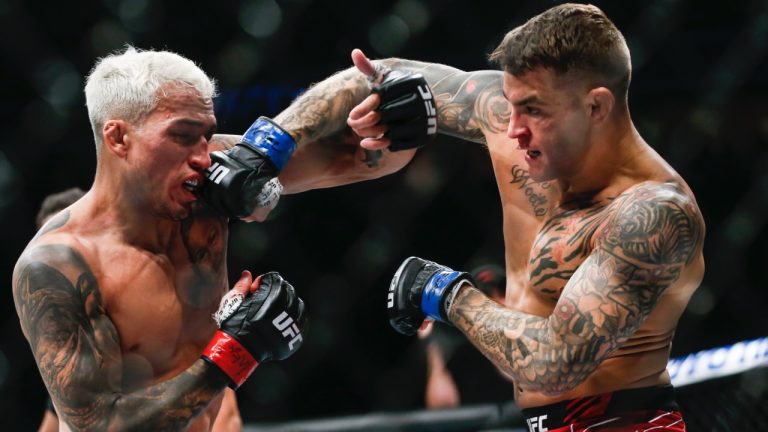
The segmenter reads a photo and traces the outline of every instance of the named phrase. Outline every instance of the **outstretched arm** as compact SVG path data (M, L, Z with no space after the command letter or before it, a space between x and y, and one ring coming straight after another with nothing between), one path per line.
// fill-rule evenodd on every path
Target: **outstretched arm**
M378 136L386 130L387 125L377 125L379 118L375 110L378 104L378 95L371 95L369 77L376 67L357 49L352 55L357 67L342 71L314 85L273 120L296 142L296 151L285 167L279 178L284 188L282 193L293 193L309 189L335 186L380 177L400 169L410 161L416 151L386 152L380 150L388 145L388 139L380 140L374 145L366 145L376 140L360 140ZM504 131L509 116L508 105L501 92L501 73L492 71L466 73L447 66L400 59L387 59L376 63L382 67L423 74L435 93L438 112L438 131L469 140L484 142L486 134ZM220 205L224 214L236 216L246 220L263 220L270 207L262 204L251 211L255 193L248 193L245 211L253 213L245 218L243 209L225 200L228 205ZM232 136L215 135L211 142L211 150L231 148L238 141ZM211 196L235 196L240 203L240 190L235 187L235 194L210 192ZM241 172L240 165L229 166L227 172ZM263 188L259 185L253 190L257 193ZM351 126L356 133L346 128L345 124ZM216 190L217 186L212 185L207 189ZM251 162L243 164L248 168L252 166Z
M463 288L457 295L449 314L450 318L487 357L512 376L518 385L552 395L556 395L575 387L596 369L598 365L635 333L653 310L660 297L668 287L677 281L684 267L700 256L704 230L703 222L698 211L689 199L671 185L642 186L617 198L617 208L594 250L573 275L565 287L551 316L544 318L507 309L490 300L475 288Z
M438 132L463 139L482 143L486 142L486 135L503 133L506 129L510 114L509 106L502 92L502 72L489 70L470 72L466 72L446 65L401 59L391 59L371 61L359 50L354 50L353 57L356 67L364 74L374 77L383 70L389 69L422 74L430 86L435 97L438 113ZM350 113L348 124L362 136L375 137L385 131L377 124L380 118L374 110L378 107L379 97L375 94L369 96ZM388 140L367 140L363 144L370 148L382 148L388 145Z
M208 364L200 360L171 380L131 393L123 393L121 384L122 364L119 336L114 324L106 314L99 287L93 271L81 254L68 245L45 245L34 247L24 253L17 266L13 283L14 298L23 331L29 342L43 379L54 402L60 419L75 430L183 430L226 386L224 379L211 371Z
M435 94L438 111L438 132L477 142L485 142L485 135L504 132L509 118L509 106L502 92L502 75L500 71L466 72L444 65L401 59L389 59L370 62L360 50L354 50L352 56L356 67L340 72L313 86L274 119L297 140L298 149L280 177L285 189L284 193L294 193L313 188L328 187L376 178L397 171L406 165L415 154L415 149L396 152L382 151L388 144L388 140L364 140L361 147L361 138L381 135L387 126L377 125L379 118L376 110L380 96L370 93L370 76L376 75L376 67L423 74ZM357 134L346 128L345 122L354 128Z

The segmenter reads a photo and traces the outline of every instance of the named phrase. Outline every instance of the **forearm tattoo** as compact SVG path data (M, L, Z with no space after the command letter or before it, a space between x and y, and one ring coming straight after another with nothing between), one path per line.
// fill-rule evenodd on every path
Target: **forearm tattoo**
M438 132L477 142L485 142L484 133L504 133L510 115L509 106L502 93L502 75L500 71L483 71L467 73L447 66L400 59L389 59L376 62L393 69L422 73L435 94L438 110ZM276 117L275 121L292 135L299 146L337 131L346 126L346 119L352 108L370 94L370 84L363 74L353 68L341 72L313 86Z
M570 278L550 317L538 317L505 308L491 301L475 288L465 288L459 293L449 314L450 318L487 357L512 376L520 387L556 395L575 387L594 371L600 363L634 334L655 307L661 294L680 277L682 269L701 253L704 234L703 220L694 203L675 186L668 184L654 184L641 186L616 198L607 221L599 233L595 247Z
M223 383L207 377L208 367L200 361L170 381L128 394L123 394L121 390L122 363L119 336L116 328L105 312L97 280L88 264L78 252L65 245L34 246L26 251L19 264L13 291L17 312L43 379L54 402L61 420L77 430L105 430L109 429L130 430L175 430L184 428L224 387Z
M421 73L430 85L435 96L438 110L438 132L471 141L485 143L485 133L495 134L505 132L511 111L502 91L502 71L488 71L466 72L444 65L397 59L384 61L390 68Z
M365 76L355 69L347 69L313 86L298 98L285 110L275 117L275 122L291 134L299 146L331 134L345 127L347 117L352 108L370 94L370 88Z

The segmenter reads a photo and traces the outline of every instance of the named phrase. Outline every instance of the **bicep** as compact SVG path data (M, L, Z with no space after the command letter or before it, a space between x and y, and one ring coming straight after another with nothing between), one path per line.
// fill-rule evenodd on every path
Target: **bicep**
M14 297L21 324L29 343L41 374L62 418L77 429L106 427L106 410L110 409L120 377L120 350L116 328L105 315L96 279L83 258L69 247L61 245L48 245L35 248L20 264L14 282Z
M580 352L598 363L608 356L637 331L653 309L662 293L679 274L679 270L660 266L640 266L619 255L602 248L598 248L592 252L576 271L566 285L551 317L551 326L555 333Z
M664 291L677 282L683 271L701 251L704 226L698 210L688 198L670 190L668 185L639 188L616 199L616 210L607 221L593 251L577 270L567 284L556 306L553 316L553 323L558 333L588 343L599 360L608 355L637 331L654 309Z

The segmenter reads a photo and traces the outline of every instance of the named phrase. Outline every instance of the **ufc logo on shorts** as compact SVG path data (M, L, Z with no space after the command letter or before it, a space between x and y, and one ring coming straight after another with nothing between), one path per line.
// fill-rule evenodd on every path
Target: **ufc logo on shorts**
M221 165L217 162L212 165L206 170L206 174L208 179L209 180L216 184L220 183L222 179L228 175L230 171L230 169L226 167Z
M427 124L428 126L427 131L427 135L432 135L436 134L436 111L431 91L428 86L418 86L417 88L424 102L426 110L427 116Z
M529 432L547 432L550 430L542 423L547 419L548 415L545 414L540 416L528 418L526 420L528 426Z
M289 349L293 349L294 344L302 340L302 337L298 328L293 319L284 311L274 319L273 318L272 324L280 331L285 338L291 338L291 339L288 345Z

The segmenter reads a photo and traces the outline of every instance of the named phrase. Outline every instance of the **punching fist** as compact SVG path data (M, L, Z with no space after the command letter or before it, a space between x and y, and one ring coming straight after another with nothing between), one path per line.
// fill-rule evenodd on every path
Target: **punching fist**
M447 312L460 286L465 283L476 285L469 273L456 271L442 265L416 257L410 257L403 262L396 272L390 284L387 301L387 308L390 323L394 329L401 333L409 336L415 334L420 327L426 317L447 322Z
M380 95L381 101L377 110L381 116L380 123L388 126L388 131L383 135L391 140L390 151L396 151L420 147L424 145L431 139L435 137L437 130L437 113L433 95L423 76L418 73L408 73L396 71L387 71L381 83L373 85L372 92Z
M434 97L425 79L421 74L402 71L392 70L380 63L374 65L360 50L356 49L352 53L352 59L358 70L367 76L372 85L372 94L351 111L347 122L357 135L366 138L360 143L365 149L377 150L387 147L392 151L411 149L422 146L437 135L437 111Z
M304 322L304 303L297 295L293 287L276 272L267 273L251 281L250 272L244 272L234 288L222 298L219 308L212 316L220 328L202 354L203 359L219 368L227 377L232 388L238 388L260 363L288 358L300 348L302 341L301 329Z
M212 207L224 216L232 218L244 218L252 214L256 207L274 208L283 189L276 177L290 158L296 147L296 143L290 135L267 117L259 117L243 135L241 142L231 149L211 153L211 165L206 172L207 181L200 190L200 196Z

